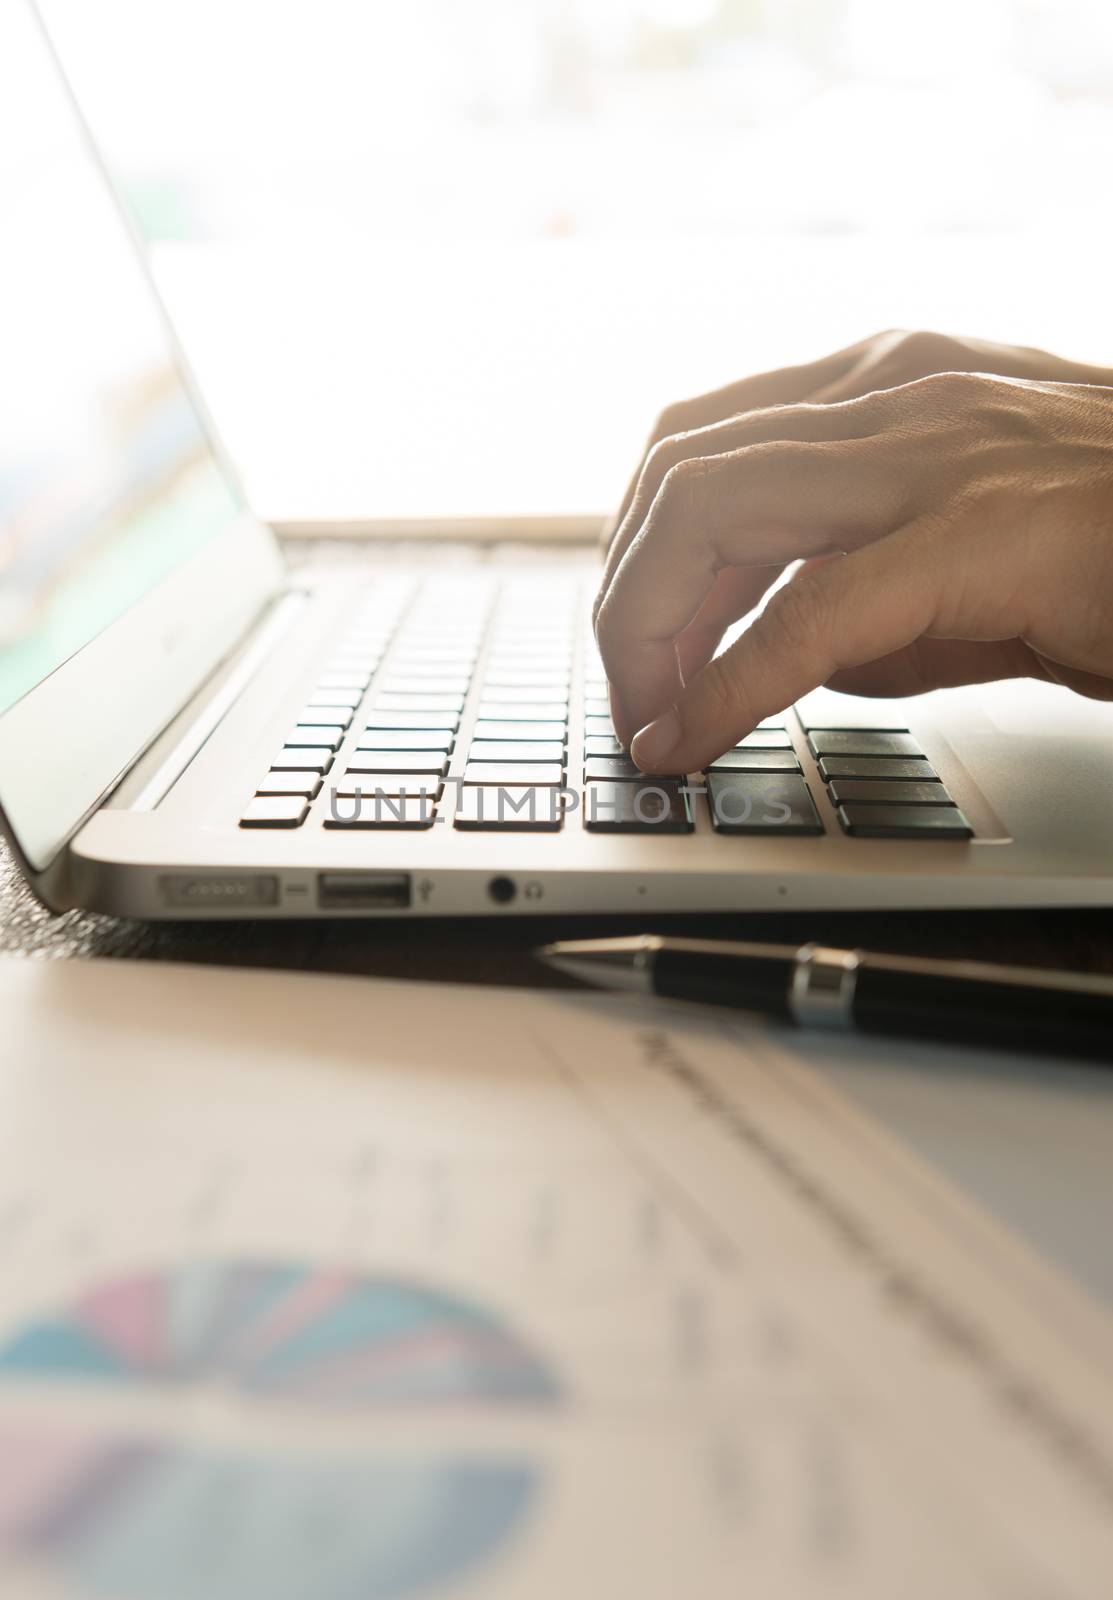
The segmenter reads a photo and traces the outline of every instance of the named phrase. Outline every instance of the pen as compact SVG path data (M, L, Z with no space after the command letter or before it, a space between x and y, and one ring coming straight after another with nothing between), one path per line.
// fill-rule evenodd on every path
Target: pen
M833 948L813 943L797 946L645 936L569 941L547 945L537 952L542 962L590 985L753 1011L804 1027L837 1029L1075 1056L1113 1066L1113 978L958 960L938 960Z

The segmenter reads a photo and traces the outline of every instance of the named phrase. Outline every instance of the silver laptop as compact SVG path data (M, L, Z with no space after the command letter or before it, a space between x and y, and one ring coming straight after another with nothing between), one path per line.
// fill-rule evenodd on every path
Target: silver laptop
M340 565L288 569L272 531L253 519L187 372L134 242L31 10L6 4L0 63L0 352L0 821L29 880L50 907L86 906L146 918L505 914L552 912L1106 904L1113 902L1113 708L1028 682L899 702L860 702L822 691L763 726L708 770L682 779L638 775L615 740L588 617L597 564L590 543L514 544L514 529L493 528L488 540L368 542Z

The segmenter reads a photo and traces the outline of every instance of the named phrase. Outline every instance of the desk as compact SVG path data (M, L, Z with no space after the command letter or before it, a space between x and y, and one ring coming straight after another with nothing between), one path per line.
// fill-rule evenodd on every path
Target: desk
M835 1039L818 1054L818 1067L881 1121L1052 1259L1113 1306L1113 1191L1107 1154L1113 1147L1113 1073L1032 1063L1018 1066L973 1053L967 1058L913 1047L894 1071L881 1050ZM568 981L534 964L531 945L554 937L634 930L638 918L422 920L141 924L78 911L54 918L33 900L6 850L0 845L0 953L49 958L94 956L208 963L477 983L562 985ZM654 927L694 935L804 941L808 938L891 951L1049 964L1113 974L1113 914L1100 910L1034 912L750 914L657 918Z

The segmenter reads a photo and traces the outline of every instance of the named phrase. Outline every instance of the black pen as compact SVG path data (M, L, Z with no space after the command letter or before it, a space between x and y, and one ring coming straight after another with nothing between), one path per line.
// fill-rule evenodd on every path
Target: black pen
M538 956L547 965L595 986L752 1011L805 1026L1076 1056L1113 1066L1113 978L975 962L886 955L807 944L801 947L749 943L644 936L559 942L539 949Z

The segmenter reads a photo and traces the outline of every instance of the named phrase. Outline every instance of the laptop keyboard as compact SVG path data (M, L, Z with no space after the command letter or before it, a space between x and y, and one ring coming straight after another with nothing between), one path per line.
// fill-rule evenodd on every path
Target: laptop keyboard
M894 725L880 701L871 728L839 726L828 703L818 724L803 705L767 721L691 779L646 776L636 768L614 734L603 671L585 614L585 593L561 573L542 577L491 579L486 590L445 580L377 584L319 672L239 821L242 828L297 829L314 820L330 830L428 830L440 821L460 831L556 833L575 825L600 834L676 835L693 832L697 805L704 807L714 830L724 836L822 835L826 830L813 796L825 787L840 829L851 838L967 840L974 832L907 726ZM798 723L806 739L809 771L805 771L792 735ZM569 731L584 728L573 750ZM471 724L465 749L460 730Z

